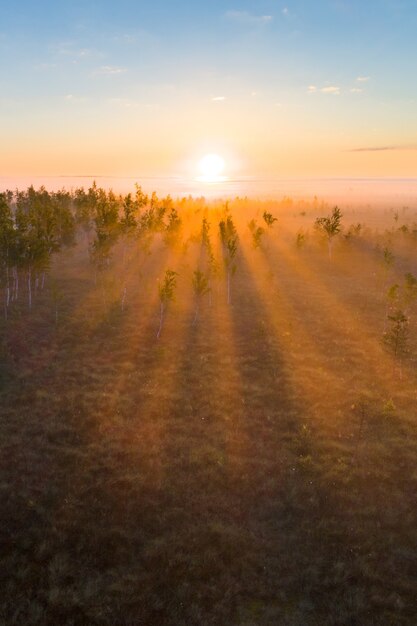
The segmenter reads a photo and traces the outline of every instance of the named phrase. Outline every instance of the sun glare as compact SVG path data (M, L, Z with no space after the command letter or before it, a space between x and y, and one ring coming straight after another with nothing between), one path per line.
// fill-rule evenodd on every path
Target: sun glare
M198 177L198 180L203 182L212 183L220 182L226 180L226 177L221 175L225 167L225 163L223 158L216 154L206 154L200 161L198 165L199 170L202 175Z

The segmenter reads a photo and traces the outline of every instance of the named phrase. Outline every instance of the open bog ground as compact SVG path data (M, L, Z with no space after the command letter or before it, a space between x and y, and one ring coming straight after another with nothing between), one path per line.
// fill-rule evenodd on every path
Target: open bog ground
M49 268L32 269L32 307L28 307L27 269L20 267L20 292L1 321L0 402L0 623L9 625L186 626L196 625L371 626L416 624L417 607L417 310L413 278L417 271L417 209L381 210L342 207L342 230L332 238L331 260L325 238L314 226L316 218L330 214L332 206L286 201L274 203L235 201L227 207L194 201L177 205L177 226L163 214L159 225L145 228L140 220L149 207L144 203L129 231L120 228L105 256L94 256L103 226L92 208L88 229L75 209L75 243L52 255ZM160 296L166 269L176 272L174 300ZM395 351L395 313L401 310L406 318L406 333ZM228 234L219 237L219 222L233 219L236 250L233 254ZM202 270L211 292L196 292L194 271ZM265 210L278 219L269 228L262 217ZM156 338L163 301L165 310L160 338ZM202 236L203 218L209 228ZM231 303L227 301L228 272Z

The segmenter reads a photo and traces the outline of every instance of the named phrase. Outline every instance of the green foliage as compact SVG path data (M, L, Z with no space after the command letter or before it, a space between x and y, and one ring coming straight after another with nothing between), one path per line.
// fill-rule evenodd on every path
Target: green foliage
M129 193L122 201L122 208L123 214L120 223L123 234L127 235L132 234L137 226L136 214L136 207L135 203L132 198L132 194Z
M326 235L328 242L329 257L331 258L332 250L332 241L335 236L341 231L341 224L342 214L339 208L337 206L333 208L331 215L323 217L317 218L315 222L315 226L319 232L321 232Z
M318 229L323 231L330 239L339 233L341 229L341 222L342 214L339 208L336 206L333 210L331 215L319 218L317 218L315 224Z
M391 250L387 247L384 247L383 252L382 250L383 257L382 261L384 266L387 270L391 268L393 265L395 259L394 255Z
M417 278L411 273L405 273L404 294L404 298L406 306L411 304L417 300Z
M360 237L363 231L363 226L360 222L355 224L350 225L348 230L344 236L345 240L348 242L350 242L355 239Z
M273 225L277 220L272 214L266 211L264 211L263 216L263 218L268 228L271 228Z
M168 222L166 226L164 237L165 243L170 246L177 244L180 236L182 224L182 220L179 216L178 211L172 207L168 215Z
M409 320L402 310L398 310L393 314L387 316L390 324L389 328L383 335L383 343L396 359L405 356L408 352L409 324Z
M209 278L200 270L195 270L193 274L192 282L194 294L198 299L205 295L209 293L210 289L209 284Z
M257 221L253 219L248 223L248 227L251 232L252 236L252 245L255 249L260 247L262 242L262 238L265 233L265 229L257 225Z
M225 255L224 260L227 270L227 300L229 305L231 302L231 275L235 274L237 267L234 260L236 256L238 248L238 236L236 228L230 215L229 214L225 220L220 221L219 226L221 239Z
M102 188L95 189L95 203L94 214L95 238L92 244L92 259L100 271L106 265L108 266L111 256L111 252L119 234L119 209L117 199L111 190L107 193Z
M167 269L164 278L160 283L158 287L160 301L163 305L167 305L168 303L174 299L174 294L176 286L176 278L179 274L173 270Z
M401 285L397 283L393 284L388 290L386 294L390 309L391 307L398 306L406 310L410 309L417 299L417 280L411 272L404 275L404 281Z

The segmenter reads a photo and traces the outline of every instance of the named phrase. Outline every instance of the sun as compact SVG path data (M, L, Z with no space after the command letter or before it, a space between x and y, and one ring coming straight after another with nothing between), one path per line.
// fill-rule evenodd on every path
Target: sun
M226 180L226 177L221 175L224 170L225 166L225 162L223 158L216 154L207 154L199 161L198 166L202 176L198 177L198 180L203 182L212 183L220 182Z

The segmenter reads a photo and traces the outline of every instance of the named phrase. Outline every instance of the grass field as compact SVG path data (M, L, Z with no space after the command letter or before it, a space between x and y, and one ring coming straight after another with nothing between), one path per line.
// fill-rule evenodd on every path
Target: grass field
M89 261L86 240L80 233L76 245L55 255L44 289L36 294L30 313L23 292L1 324L0 399L0 624L14 625L190 626L194 625L355 626L415 625L417 612L417 318L415 301L409 305L408 353L398 361L381 342L387 328L387 289L409 272L416 273L415 211L400 212L398 224L390 211L342 209L344 230L335 238L332 261L313 227L323 208L284 202L271 209L278 219L254 250L247 222L252 218L262 221L262 204L230 203L239 234L231 304L227 305L224 269L212 284L211 297L203 296L196 324L192 277L201 259L200 226L203 212L188 213L188 232L178 246L167 246L157 233L148 251L131 242L127 254L121 242L115 245L110 265L97 276ZM168 267L178 273L175 300L168 306L160 340L156 339L159 312L158 281ZM218 234L219 208L207 213L216 257L222 260ZM346 237L350 224L361 222L366 226L358 236ZM382 251L391 249L395 262L384 268ZM297 248L295 235L301 230L306 235ZM126 287L123 309L120 295Z

